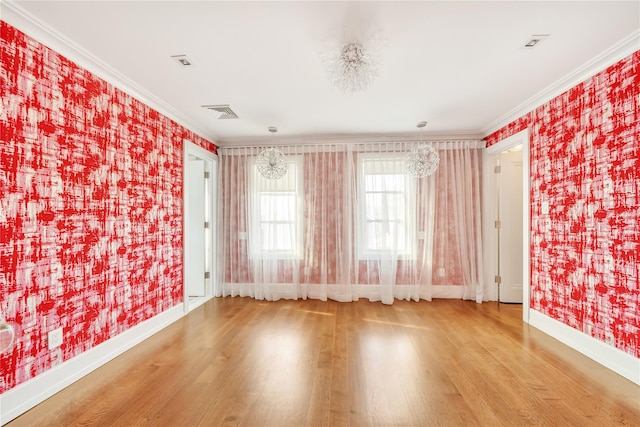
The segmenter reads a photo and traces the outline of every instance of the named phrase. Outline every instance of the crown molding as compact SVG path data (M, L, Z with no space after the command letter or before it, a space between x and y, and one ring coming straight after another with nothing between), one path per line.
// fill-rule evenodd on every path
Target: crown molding
M569 74L516 107L498 118L481 129L481 134L485 137L511 123L582 82L640 49L640 28L611 47L589 61Z
M179 124L216 144L215 138L205 130L200 128L189 120L168 104L134 82L76 43L59 33L54 29L26 11L13 0L1 0L2 6L2 20L14 27L90 72L140 101Z

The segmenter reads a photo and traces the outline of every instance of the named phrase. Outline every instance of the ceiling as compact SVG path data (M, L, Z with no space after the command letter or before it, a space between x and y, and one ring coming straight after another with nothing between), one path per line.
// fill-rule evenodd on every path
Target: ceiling
M423 135L484 135L512 112L622 40L637 32L640 27L640 1L499 2L463 1L363 2L316 2L120 1L112 2L11 1L11 11L36 22L108 68L149 100L171 117L224 146L269 137L268 126L277 126L279 138L312 138L417 135L416 122L429 121ZM368 34L375 28L381 29L380 73L368 90L348 95L333 87L327 77L320 57L327 45L339 41L345 32ZM218 115L200 106L228 103L240 119L219 121ZM535 34L550 34L532 50L522 47ZM172 57L186 54L193 65L184 69Z

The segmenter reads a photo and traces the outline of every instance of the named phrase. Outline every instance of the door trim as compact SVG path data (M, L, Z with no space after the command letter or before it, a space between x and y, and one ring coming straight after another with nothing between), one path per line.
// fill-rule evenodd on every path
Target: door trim
M197 145L184 138L183 143L183 261L183 298L184 312L186 313L198 307L213 297L214 282L217 276L216 251L216 235L217 211L216 207L217 169L217 155ZM209 172L210 180L209 192L211 196L207 207L209 211L210 215L208 232L210 245L207 263L210 267L210 274L205 286L205 296L192 299L187 295L185 263L185 258L187 251L186 230L189 219L187 209L190 194L186 170L190 154L204 160L206 165L205 170Z
M496 189L491 183L492 174L488 174L493 169L493 156L522 143L523 181L523 294L523 320L529 324L530 312L530 234L530 220L531 202L530 179L530 139L529 130L525 129L487 148L485 158L485 172L484 186L486 199L484 204L485 208L484 228L485 232L485 255L488 263L495 262L495 254L497 250L497 243L495 238L489 238L493 225L494 216L490 215L495 208L490 208L488 203L496 194ZM492 284L491 269L487 268L488 273L486 279Z

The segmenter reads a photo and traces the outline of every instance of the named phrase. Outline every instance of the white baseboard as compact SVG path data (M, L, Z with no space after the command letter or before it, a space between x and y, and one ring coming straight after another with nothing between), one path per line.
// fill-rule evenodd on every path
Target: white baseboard
M34 378L11 389L0 395L0 425L4 425L89 373L110 361L172 323L184 316L184 304L179 304L145 321L101 344L41 374Z
M190 312L204 304L210 300L215 297L212 295L208 295L206 296L198 297L191 299L188 300L187 305L187 312Z
M325 285L319 284L265 284L257 288L255 284L247 283L223 283L221 295L226 296L245 296L258 299L272 300L285 299L306 299L333 300L341 302L348 302L366 298L370 301L382 301L381 287L377 285L341 285L329 284ZM434 298L451 299L462 299L464 295L464 287L460 285L432 286L429 293L425 287L420 287L416 293L414 287L406 285L394 285L390 295L395 299L413 299L417 298L427 300Z
M530 310L530 325L555 338L620 375L628 379L636 384L640 385L640 359L637 358L614 347L534 310Z

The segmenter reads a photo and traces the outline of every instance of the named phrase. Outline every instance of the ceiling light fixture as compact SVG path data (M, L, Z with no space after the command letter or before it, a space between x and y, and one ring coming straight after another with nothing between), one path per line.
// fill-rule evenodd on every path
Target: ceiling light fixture
M177 64L179 64L184 67L188 67L192 66L192 61L185 55L174 55L170 57L172 58L179 63Z
M420 144L412 148L407 155L405 162L405 168L407 173L417 178L420 178L431 175L435 172L439 164L439 155L435 149L430 145L422 143L422 130L428 122L422 121L417 124L417 126L420 130Z
M339 42L327 43L320 55L330 81L344 93L351 94L368 89L378 75L380 67L380 47L382 43L381 30L375 30L367 37L343 36Z
M525 48L530 49L535 47L540 44L543 40L550 36L548 35L550 34L535 34L531 36L531 38L522 46Z
M264 178L272 180L276 180L282 178L287 172L287 164L285 160L284 155L281 151L275 148L268 148L259 153L256 163L257 169ZM277 127L269 127L268 130L274 135L277 131Z

